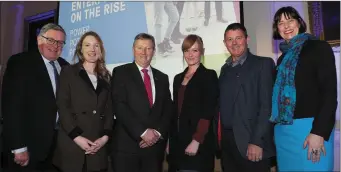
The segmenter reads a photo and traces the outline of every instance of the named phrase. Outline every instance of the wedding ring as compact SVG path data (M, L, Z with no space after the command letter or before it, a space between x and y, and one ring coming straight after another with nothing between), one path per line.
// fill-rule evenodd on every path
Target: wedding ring
M313 148L312 153L317 156L319 152L319 150L315 149L314 150Z

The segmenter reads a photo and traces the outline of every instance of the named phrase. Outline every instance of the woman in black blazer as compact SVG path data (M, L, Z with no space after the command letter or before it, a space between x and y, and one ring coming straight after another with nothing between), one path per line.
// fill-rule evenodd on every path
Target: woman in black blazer
M96 32L86 32L80 39L76 47L74 58L78 60L76 64L63 68L60 77L60 84L57 93L57 104L59 108L60 123L60 127L58 135L57 147L54 158L54 164L64 172L88 172L106 171L108 166L108 158L107 151L105 147L109 136L113 127L113 116L109 81L110 75L105 66L105 53L102 40Z
M174 80L173 89L174 113L169 142L169 166L179 171L184 170L189 170L201 172L210 172L214 170L215 144L213 129L211 125L214 116L217 112L216 110L218 95L218 80L216 71L207 69L199 62L204 53L203 43L201 37L196 35L188 35L184 40L182 47L184 58L188 65L185 71L175 76Z
M330 46L327 42L319 40L306 32L306 24L297 11L292 7L282 7L275 13L273 24L273 39L285 39L280 45L282 53L277 62L277 74L273 92L272 112L271 121L275 123L274 135L276 147L278 171L333 171L333 151L335 115L337 104L337 83L335 62L335 58L332 50Z

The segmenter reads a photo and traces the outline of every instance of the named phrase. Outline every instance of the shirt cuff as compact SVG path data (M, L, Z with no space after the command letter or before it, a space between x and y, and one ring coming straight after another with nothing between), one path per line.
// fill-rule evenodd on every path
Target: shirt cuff
M163 138L160 132L154 129L154 131L156 131L160 138ZM146 129L142 134L140 137L143 137L144 136L148 129Z
M148 129L146 129L142 134L140 137L143 137L146 133Z
M160 132L154 129L157 133L162 140L163 138Z
M25 147L17 149L10 151L15 154L22 153L26 151L27 151L27 147Z

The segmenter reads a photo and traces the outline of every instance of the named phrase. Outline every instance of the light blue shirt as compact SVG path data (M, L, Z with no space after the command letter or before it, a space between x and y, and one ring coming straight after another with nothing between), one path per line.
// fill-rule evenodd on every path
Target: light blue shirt
M53 66L51 65L49 60L47 60L43 55L42 58L43 59L49 75L51 82L51 83L53 87L54 93L56 96L56 85L55 80L56 82L55 78ZM59 61L55 60L54 63L57 69L58 73L59 74L60 74L61 68L61 67L58 62Z

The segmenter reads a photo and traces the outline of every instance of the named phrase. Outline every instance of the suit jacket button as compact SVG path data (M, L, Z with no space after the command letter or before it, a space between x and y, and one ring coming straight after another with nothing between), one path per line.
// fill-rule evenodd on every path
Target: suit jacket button
M93 110L93 114L96 114L96 110Z

